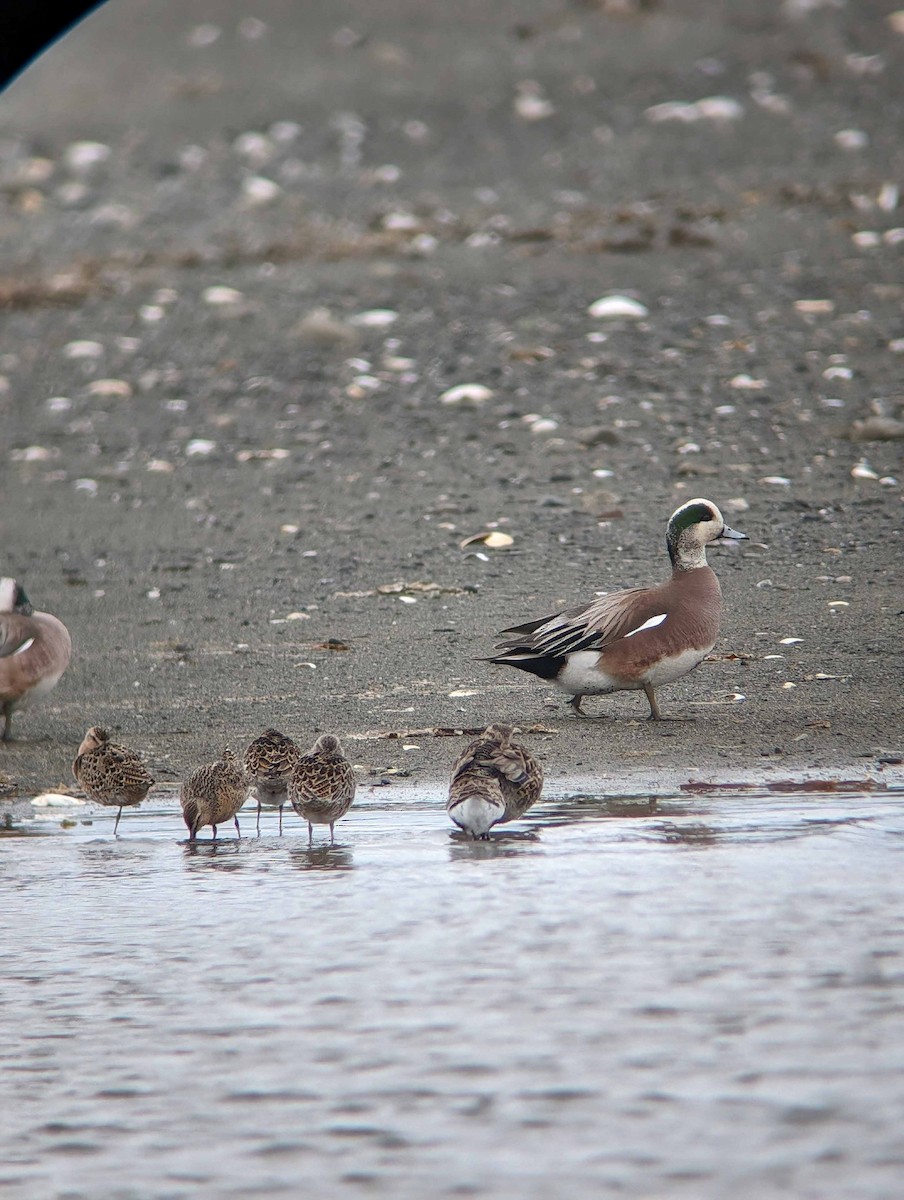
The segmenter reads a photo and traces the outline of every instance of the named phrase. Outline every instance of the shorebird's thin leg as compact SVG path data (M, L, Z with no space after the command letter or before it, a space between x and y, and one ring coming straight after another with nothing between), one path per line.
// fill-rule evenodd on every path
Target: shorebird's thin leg
M329 825L330 831L330 841L331 847L334 843L334 823L330 821Z
M213 833L212 836L212 840L216 842L217 832L217 825L213 823L212 828Z
M118 810L117 816L114 825L114 837L116 834L117 830L122 811L122 806L120 806Z
M312 845L312 838L313 828L311 823L309 820L308 824L309 838L308 844L310 849Z
M241 840L241 835L239 822L237 813L234 817L234 822L237 833L238 840Z
M261 803L258 798L257 812L257 816L256 827L257 835L260 836L260 825Z
M282 836L283 830L282 822L283 814L283 806L284 805L280 804L279 809L279 835Z

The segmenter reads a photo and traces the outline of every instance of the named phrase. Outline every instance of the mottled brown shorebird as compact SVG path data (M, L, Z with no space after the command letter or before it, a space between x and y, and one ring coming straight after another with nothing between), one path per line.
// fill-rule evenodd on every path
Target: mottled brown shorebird
M52 614L35 611L23 588L13 578L3 577L0 581L0 712L3 718L3 728L0 740L11 740L12 712L29 706L54 688L69 664L71 656L71 641L67 628Z
M540 797L543 781L542 767L528 749L512 741L513 727L503 723L493 723L462 751L454 763L446 808L453 822L476 839L487 839L491 826L521 817Z
M109 740L107 729L93 725L87 732L80 745L72 767L74 776L91 801L108 807L119 806L113 831L116 835L123 807L139 805L155 782L138 753Z
M309 752L299 756L288 785L288 795L294 809L308 823L309 847L312 843L314 824L328 824L330 829L330 844L334 842L334 823L347 813L354 798L356 783L353 768L344 755L339 739L332 735L326 734L319 737Z
M244 769L255 789L257 801L257 832L260 832L260 816L262 807L279 809L279 833L282 834L282 819L283 809L288 800L288 783L295 765L302 752L291 738L271 727L264 730L246 749L244 755Z
M210 824L213 829L213 840L216 840L218 825L230 819L234 820L238 838L242 838L237 814L246 800L250 786L249 779L232 750L227 747L219 760L196 769L182 784L180 791L180 800L186 825L189 831L189 841L195 841L199 829Z

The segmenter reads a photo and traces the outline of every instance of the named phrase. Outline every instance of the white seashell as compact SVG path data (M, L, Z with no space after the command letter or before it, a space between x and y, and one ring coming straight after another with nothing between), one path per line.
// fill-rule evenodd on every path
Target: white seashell
M869 230L855 232L852 236L852 240L857 247L869 249L875 248L881 245L881 236L878 232Z
M100 379L92 382L88 388L88 393L93 396L121 398L129 398L132 394L132 387L127 381L120 379Z
M201 456L209 456L216 448L216 442L208 439L197 438L189 441L185 449L186 455L190 457Z
M543 433L555 431L559 427L558 422L550 418L540 418L531 424L531 432L536 433Z
M199 49L208 47L216 42L221 35L222 31L220 27L211 23L202 23L190 30L186 37L186 42L190 47Z
M596 478L612 478L615 474L613 470L602 468L592 470L592 475Z
M307 620L311 619L309 613L298 611L294 611L286 615L286 621L294 621Z
M392 211L383 217L382 224L385 229L399 231L411 231L420 230L422 226L421 220L412 213L404 211Z
M865 131L854 129L845 129L837 132L834 136L834 140L839 147L848 151L853 151L865 148L869 143L869 136Z
M197 170L203 164L207 157L207 151L201 146L191 144L182 148L178 153L178 161L183 170L192 171Z
M877 198L877 205L882 211L887 212L894 211L898 206L900 194L898 185L893 182L887 182L882 185L879 191Z
M796 684L792 682L784 682L781 687L785 690L790 690L796 688Z
M893 32L900 34L904 34L904 9L890 13L886 19Z
M268 130L269 137L275 142L282 144L288 143L296 139L302 133L302 126L296 122L291 120L280 120L273 123Z
M46 402L47 408L53 412L65 412L70 410L72 406L72 402L70 398L62 396L50 397Z
M296 534L300 531L300 527L295 524L288 523L280 526L280 532L288 534Z
M239 23L237 27L239 35L247 40L258 40L268 33L268 27L266 23L258 18L254 17L245 17Z
M703 118L716 121L731 121L739 119L744 115L744 107L735 99L725 96L713 96L700 99L696 103L696 107Z
M75 479L74 486L75 490L87 492L91 497L97 495L99 486L96 480L88 478Z
M878 481L881 486L890 487L897 487L899 482L897 478L893 476L883 476Z
M86 801L76 797L60 793L46 792L35 796L31 801L32 806L36 808L77 807L86 804Z
M780 486L790 486L792 481L788 477L774 476L768 476L760 478L759 483Z
M164 319L166 314L164 308L159 305L144 305L139 310L139 318L146 323L154 323Z
M594 318L616 318L643 319L649 315L648 309L638 301L626 296L617 294L611 294L600 298L591 304L588 309L588 314Z
M849 607L850 605L848 601L840 600L833 600L828 602L828 607L832 608Z
M104 346L100 342L88 340L78 340L66 344L63 349L64 356L73 359L96 359L102 357L104 353Z
M492 389L480 384L473 383L457 385L442 393L439 399L441 403L448 405L463 404L461 403L479 405L493 397L494 393Z
M888 346L889 351L895 354L904 354L904 338L899 338L889 341Z
M417 598L410 596L402 595L398 597L401 602L405 604L411 605L417 603Z
M447 694L451 698L469 697L480 694L478 691L471 689L457 689Z
M146 470L150 472L161 473L172 473L175 469L174 465L166 460L158 459L152 459L147 462Z
M761 390L768 386L768 381L754 378L747 374L742 374L735 375L729 382L729 386L736 390Z
M554 106L543 94L538 84L529 85L522 85L514 101L513 107L517 116L524 120L532 122L550 118L556 111Z
M836 379L847 380L851 380L854 374L852 368L837 366L832 366L823 371L823 378L830 380Z
M10 456L11 461L18 462L30 462L47 461L55 457L53 451L45 447L33 445L23 449L11 451Z
M741 497L727 499L724 503L724 507L729 511L737 513L742 513L748 511L750 507L749 501Z
M281 194L282 190L278 184L264 176L250 176L242 181L242 192L246 201L251 204L260 205L272 202Z
M700 119L701 114L695 103L671 101L661 103L647 108L643 114L648 120L654 123L673 121L679 121L685 123L691 123Z
M514 538L510 535L497 530L478 534L467 537L459 543L461 550L473 545L481 544L491 548L506 548L514 544Z
M853 478L857 479L878 480L880 475L868 464L867 460L862 459L852 468L850 473Z
M350 324L362 327L384 328L391 325L397 320L399 315L396 311L388 309L374 309L359 313L350 318Z
M801 313L811 315L829 315L834 312L835 305L833 301L829 299L801 299L794 302L794 308Z
M202 297L205 303L216 306L236 305L243 300L243 293L232 287L220 285L215 285L207 288L202 292Z
M779 644L785 645L789 645L802 643L804 639L797 637L786 637L781 639Z
M108 160L112 152L110 147L102 143L90 141L79 141L71 144L64 153L64 161L71 170L78 172L88 171Z
M897 245L904 240L904 228L898 227L886 230L882 235L882 239L885 244L892 245Z

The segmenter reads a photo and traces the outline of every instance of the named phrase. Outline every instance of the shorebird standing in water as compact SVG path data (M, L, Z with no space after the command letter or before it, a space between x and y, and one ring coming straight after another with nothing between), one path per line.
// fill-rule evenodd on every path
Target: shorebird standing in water
M288 798L287 788L293 769L301 754L300 749L292 739L271 727L267 729L248 746L244 754L244 769L255 788L257 803L257 832L260 833L260 815L262 807L279 809L279 833L282 834L282 812Z
M119 806L113 831L116 835L123 807L139 805L155 782L138 753L109 740L107 729L93 725L87 732L80 745L72 767L74 776L91 801L108 807Z
M248 778L232 750L226 747L220 760L198 768L181 784L180 797L184 820L189 832L189 841L195 841L199 829L210 824L213 830L212 840L216 840L218 825L230 819L234 820L238 838L242 838L237 814L246 800L250 786Z
M353 768L344 755L339 739L332 735L324 734L319 737L309 752L300 756L295 765L288 787L289 798L295 810L308 823L309 847L312 843L314 824L328 824L330 829L330 844L334 843L334 823L347 813L354 799L356 784Z
M512 740L514 730L509 724L493 723L462 751L454 763L446 808L452 821L476 839L487 839L491 826L519 818L540 798L543 781L542 767L530 751Z

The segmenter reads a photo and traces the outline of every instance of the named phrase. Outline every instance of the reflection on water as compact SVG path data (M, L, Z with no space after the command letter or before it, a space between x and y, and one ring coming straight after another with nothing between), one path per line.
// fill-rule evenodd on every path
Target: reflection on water
M801 1196L885 1200L901 1190L900 1128L904 1115L904 795L703 795L675 797L555 797L485 842L472 842L450 826L439 795L367 793L343 822L341 844L308 846L305 828L265 823L261 837L187 841L175 798L123 814L119 838L111 837L114 812L31 821L3 843L2 1003L7 1037L0 1041L0 1188L11 1200L372 1195L393 1200L476 1195L492 1200L594 1200L601 1196L766 1200Z

